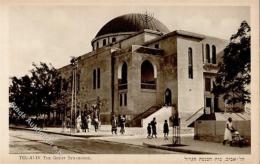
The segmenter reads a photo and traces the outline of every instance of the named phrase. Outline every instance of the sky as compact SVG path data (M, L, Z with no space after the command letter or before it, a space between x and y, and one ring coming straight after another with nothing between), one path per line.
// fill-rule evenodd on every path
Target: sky
M124 14L133 13L150 13L168 27L170 31L179 30L186 30L192 32L213 36L228 40L232 34L236 33L242 21L245 20L250 24L250 8L241 6L214 6L216 7L208 6L198 7L190 6L136 6L132 5L130 6L122 6L118 7L106 6L14 6L10 8L9 13L9 76L22 76L29 73L33 62L37 63L42 62L51 63L55 68L59 68L68 64L71 56L79 56L91 51L91 41L97 33L107 22L116 17Z

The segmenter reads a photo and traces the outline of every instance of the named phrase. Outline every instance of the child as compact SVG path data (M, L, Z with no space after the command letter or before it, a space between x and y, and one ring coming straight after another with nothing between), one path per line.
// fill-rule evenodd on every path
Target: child
M151 137L151 123L148 123L147 130L148 136L146 137L150 139Z
M164 135L164 140L168 140L169 127L166 119L165 121L163 129Z

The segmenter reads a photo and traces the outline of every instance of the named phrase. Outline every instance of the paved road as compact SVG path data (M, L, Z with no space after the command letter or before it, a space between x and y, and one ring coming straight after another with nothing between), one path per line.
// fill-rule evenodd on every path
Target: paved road
M33 154L37 153L50 154L55 154L60 152L63 154L76 154L74 153L81 154L172 154L178 152L166 151L167 150L154 149L141 146L125 144L99 140L83 138L67 136L51 134L47 134L41 135L33 131L19 130L10 129L9 132L10 140L9 145L11 154ZM51 143L47 144L46 142Z

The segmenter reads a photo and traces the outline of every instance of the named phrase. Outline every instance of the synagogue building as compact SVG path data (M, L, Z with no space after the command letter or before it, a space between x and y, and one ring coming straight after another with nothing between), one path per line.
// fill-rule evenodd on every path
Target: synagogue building
M190 116L198 111L201 111L210 115L224 110L224 103L222 98L216 97L211 93L214 83L214 79L218 70L218 63L220 62L223 51L227 44L227 41L214 37L181 30L170 31L164 24L155 18L146 14L127 14L115 18L105 24L91 41L92 51L81 56L75 54L77 61L77 66L67 65L59 69L62 77L62 85L61 89L68 97L72 97L72 89L73 83L76 84L74 95L76 98L74 102L81 112L91 109L98 99L100 100L100 119L103 124L110 124L111 114L119 115L125 115L129 126L140 126L142 120L159 111L164 110L163 105L172 106L176 109L181 117ZM69 102L65 108L65 115L70 116L71 102ZM75 71L75 80L72 82L74 76L72 71Z

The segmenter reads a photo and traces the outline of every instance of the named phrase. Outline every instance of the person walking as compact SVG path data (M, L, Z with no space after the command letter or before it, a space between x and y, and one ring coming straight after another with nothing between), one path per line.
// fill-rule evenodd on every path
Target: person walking
M167 120L165 120L163 128L164 138L164 140L168 140L169 127L168 124Z
M79 115L76 120L76 127L77 133L80 132L81 126L81 116Z
M117 134L117 124L118 124L115 116L114 116L111 121L111 129L112 135L113 133Z
M148 123L147 130L147 135L148 133L147 138L151 139L151 123Z
M123 117L121 114L120 119L120 126L121 130L120 128L120 133L123 134L125 133L125 124L126 120L124 115Z
M157 138L156 124L157 124L156 120L155 116L151 122L152 129L152 133L151 137L153 138L153 137Z
M98 118L96 118L98 117L94 118L94 126L95 132L97 132L99 124Z
M232 134L235 130L233 127L232 123L232 119L233 118L229 117L227 122L226 123L225 131L224 135L224 139L223 144L224 146L228 140L229 142L232 141Z
M86 120L86 115L84 113L82 116L82 132L86 132L87 125Z
M91 125L91 120L92 122L90 115L87 115L87 119L86 120L87 124L87 128L88 132L89 132Z

